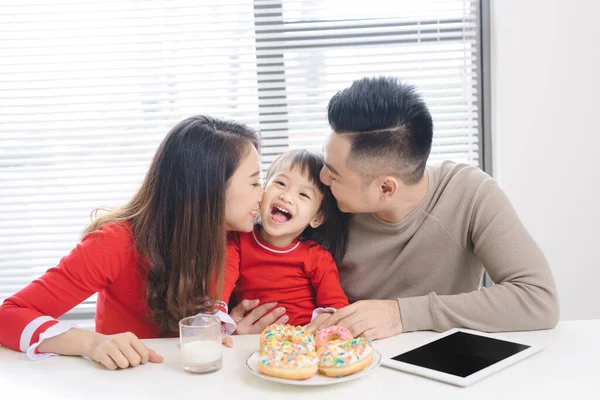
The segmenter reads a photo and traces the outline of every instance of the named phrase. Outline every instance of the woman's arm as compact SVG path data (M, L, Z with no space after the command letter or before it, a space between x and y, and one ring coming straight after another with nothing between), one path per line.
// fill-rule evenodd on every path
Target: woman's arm
M42 276L8 299L0 307L0 344L18 351L26 352L32 359L43 358L52 354L79 355L86 356L102 363L110 368L113 364L99 355L105 347L114 347L107 344L115 341L114 337L110 337L93 332L74 329L72 325L56 319L95 293L102 290L116 280L124 268L137 267L137 260L131 232L126 225L112 224L88 235L65 257L61 259L58 266L50 269ZM128 365L136 364L137 357L131 353L135 350L139 357L139 362L150 358L143 344L132 334L125 334L126 338L117 338L117 348L122 349L121 355L130 361ZM122 357L112 350L114 364L120 366L124 364ZM103 354L111 354L107 349Z

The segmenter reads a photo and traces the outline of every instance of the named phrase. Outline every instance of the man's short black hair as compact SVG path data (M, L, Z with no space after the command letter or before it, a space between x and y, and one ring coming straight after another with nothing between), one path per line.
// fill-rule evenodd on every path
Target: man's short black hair
M413 86L392 77L376 77L357 80L352 85L333 96L328 105L328 121L335 133L347 135L351 143L351 151L347 161L348 166L366 176L376 177L382 174L396 174L407 184L417 183L423 176L431 148L433 135L433 124L431 115L424 101Z

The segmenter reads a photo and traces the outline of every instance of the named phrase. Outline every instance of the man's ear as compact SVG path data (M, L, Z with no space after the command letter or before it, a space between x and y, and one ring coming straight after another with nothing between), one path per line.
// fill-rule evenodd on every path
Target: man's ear
M320 211L315 216L309 223L310 225L313 229L318 227L324 223L326 218L325 217L324 213Z
M398 178L392 175L387 175L380 178L380 186L379 188L380 192L380 196L382 200L387 200L394 196L397 192L400 186L400 182L399 182Z

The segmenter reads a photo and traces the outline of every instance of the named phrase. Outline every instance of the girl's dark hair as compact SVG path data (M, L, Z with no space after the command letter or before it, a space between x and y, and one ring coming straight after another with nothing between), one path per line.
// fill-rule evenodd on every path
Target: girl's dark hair
M308 177L310 181L314 184L323 195L323 200L319 210L326 219L318 228L307 227L302 233L300 237L301 242L310 240L319 244L325 248L330 252L337 263L340 263L345 253L348 236L349 214L342 213L338 208L336 200L329 187L323 184L320 180L320 172L324 165L324 159L322 155L318 153L303 149L298 149L287 152L279 156L269 167L265 178L265 182L269 182L271 178L285 169L292 170L298 168L303 175Z
M95 219L85 230L84 234L95 231L105 224L128 221L132 231L136 248L140 256L140 272L147 277L146 300L153 318L160 326L160 336L167 336L178 330L178 320L205 310L212 307L214 300L208 295L216 286L217 294L221 291L226 251L225 196L229 180L253 147L259 149L259 138L256 132L244 125L207 116L193 116L177 124L160 144L140 189L127 204Z

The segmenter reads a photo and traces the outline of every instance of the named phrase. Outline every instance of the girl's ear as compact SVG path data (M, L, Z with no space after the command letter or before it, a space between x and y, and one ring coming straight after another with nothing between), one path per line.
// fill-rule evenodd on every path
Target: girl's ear
M309 225L314 229L318 227L323 224L324 221L325 223L325 216L323 212L318 212L315 216L310 222Z

